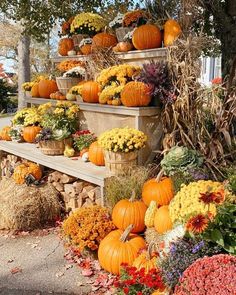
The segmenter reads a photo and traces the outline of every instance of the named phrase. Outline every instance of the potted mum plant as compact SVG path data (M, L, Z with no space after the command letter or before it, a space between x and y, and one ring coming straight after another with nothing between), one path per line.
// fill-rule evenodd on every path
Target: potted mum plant
M103 17L98 14L94 13L81 13L77 15L76 15L70 26L70 33L71 33L74 44L74 46L79 46L79 45L83 38L92 37L103 30L104 29L106 24L104 19L103 18Z
M30 98L32 97L31 92L31 90L35 83L33 82L26 82L22 84L22 88L26 95L26 97Z
M78 106L69 102L57 102L55 109L50 103L39 106L39 110L42 115L42 120L41 124L43 128L38 135L36 139L39 144L40 149L44 154L49 155L62 155L64 152L66 146L72 146L73 142L72 135L77 128L78 122L77 115L79 110Z
M131 128L126 127L124 128L115 128L107 131L103 133L99 136L98 141L99 145L104 149L105 165L109 172L113 175L118 175L126 169L132 166L137 164L138 151L144 147L147 140L147 136L141 131Z
M74 134L73 135L74 147L80 152L80 156L81 156L86 152L88 152L88 150L91 144L97 140L96 136L88 130L81 130L83 131L78 131Z

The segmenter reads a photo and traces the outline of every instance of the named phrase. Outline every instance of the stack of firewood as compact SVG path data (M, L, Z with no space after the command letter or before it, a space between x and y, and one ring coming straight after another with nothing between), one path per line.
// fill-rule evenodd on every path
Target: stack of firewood
M1 176L4 176L11 177L12 173L14 172L14 168L19 164L21 163L21 158L18 157L10 154L4 154L1 160Z
M63 198L66 206L66 210L79 208L88 206L96 204L101 206L101 192L100 187L94 185L90 183L83 181L71 176L62 173L57 171L53 171L55 172L50 173L48 177L48 182L52 184L61 195Z

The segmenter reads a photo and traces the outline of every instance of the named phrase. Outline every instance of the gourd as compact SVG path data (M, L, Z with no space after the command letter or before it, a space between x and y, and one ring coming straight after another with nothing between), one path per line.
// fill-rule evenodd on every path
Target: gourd
M134 81L126 84L123 89L121 93L121 100L122 104L128 107L133 107L146 106L150 103L151 99L150 89L148 85L142 82L138 82Z
M148 227L154 227L154 221L155 215L157 211L157 205L156 201L151 201L149 206L145 214L144 222L147 228Z
M133 44L129 42L120 42L115 46L117 47L117 51L120 52L127 52L132 50L133 48Z
M23 131L23 135L22 135L24 140L29 143L34 143L37 135L38 135L42 128L39 126L26 126L28 127L24 127Z
M123 199L118 202L114 207L112 213L112 218L113 222L118 229L126 230L124 229L126 229L128 225L133 224L134 228L133 226L132 232L135 233L141 232L143 231L145 227L144 220L145 213L147 209L146 205L140 200L135 200L135 192L133 192L132 197L129 199Z
M100 90L100 86L97 82L93 81L88 81L83 84L81 94L84 102L93 103L98 103L99 101L99 96L98 94Z
M29 175L32 175L36 180L40 180L42 177L42 171L40 167L40 166L35 163L29 162L24 162L16 167L14 170L13 176L12 176L14 180L17 184L21 184L25 183L26 179Z
M157 267L157 253L153 253L153 250L155 246L155 243L150 243L147 250L145 250L134 260L133 265L135 267L139 270L142 268L144 268L146 273L147 273L152 269L156 269Z
M31 89L31 93L32 97L39 97L39 90L38 85L39 87L38 83L35 83Z
M90 145L88 153L89 159L89 161L98 166L104 166L105 164L104 154L103 151L102 147L100 147L97 141L95 141Z
M51 99L62 100L66 100L67 97L63 94L61 92L57 91L58 92L51 93L50 96Z
M150 24L146 24L136 28L133 34L132 38L132 42L135 48L139 50L157 48L161 47L162 40L161 33L159 29L159 28L154 25Z
M140 250L145 247L145 241L142 237L135 234L130 233L132 229L132 224L126 228L125 232L119 229L111 232L101 241L98 251L98 258L99 262L103 269L109 272L117 275L120 274L121 267L120 267L122 263L126 263L132 265Z
M92 53L92 45L90 44L86 44L80 47L81 54L82 53L84 55L88 55Z
M160 181L155 178L149 180L144 183L142 191L142 198L144 202L148 207L150 203L152 201L156 201L158 206L167 205L168 205L174 196L173 184L171 179L167 177L163 177Z
M100 48L109 48L114 47L117 43L117 39L114 35L104 32L103 32L95 35L92 40L92 47L93 49Z
M156 215L155 213L154 224L155 229L159 234L163 234L169 230L171 230L173 226L172 223L170 216L169 209L170 208L166 205L167 206L163 206L158 209L157 210Z
M170 19L166 21L164 25L164 44L166 47L169 46L173 45L174 41L178 38L182 31L181 32L181 28L177 21L173 20L174 19Z
M58 46L58 53L62 56L66 56L68 55L68 51L70 51L74 49L74 44L72 39L70 38L64 38L60 40Z
M7 126L3 127L0 133L0 139L7 141L11 141L11 136L10 138L9 132L11 129L11 127L10 126Z
M41 80L38 85L39 95L40 97L45 98L50 98L50 94L55 92L59 90L58 89L56 82L54 80L50 80L44 79L46 80Z

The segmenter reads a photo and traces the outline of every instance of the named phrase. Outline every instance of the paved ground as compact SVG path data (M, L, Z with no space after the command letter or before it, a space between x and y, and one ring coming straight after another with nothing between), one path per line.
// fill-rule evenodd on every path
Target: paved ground
M53 294L57 295L80 294L88 294L89 286L82 287L78 285L84 282L84 278L80 274L79 269L74 265L69 264L64 258L65 250L59 238L53 232L45 236L27 236L14 238L5 236L0 236L0 295L46 295ZM12 272L17 272L14 274L10 273Z

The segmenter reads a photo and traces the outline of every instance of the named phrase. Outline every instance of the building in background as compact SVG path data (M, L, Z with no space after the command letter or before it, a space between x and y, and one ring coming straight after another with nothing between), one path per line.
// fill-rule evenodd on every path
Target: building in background
M205 85L211 85L211 82L213 79L221 77L221 57L203 57L201 58L202 66L202 70L201 75L200 82Z

